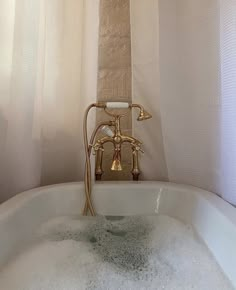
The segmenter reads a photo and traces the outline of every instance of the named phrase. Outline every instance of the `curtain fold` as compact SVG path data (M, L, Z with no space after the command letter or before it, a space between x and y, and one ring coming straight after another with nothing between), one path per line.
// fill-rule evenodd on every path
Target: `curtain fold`
M162 132L160 102L160 84L159 67L160 63L159 54L159 9L158 1L154 0L131 0L130 4L131 20L131 45L132 67L132 99L133 103L140 103L152 114L153 118L146 121L137 122L137 114L133 113L133 132L134 136L143 141L144 155L140 157L140 166L142 173L141 178L148 180L167 180L167 166L165 156Z
M98 8L99 0L53 0L49 1L41 0L2 0L0 4L0 19L1 23L0 34L1 43L0 52L0 133L1 137L0 146L0 201L5 200L16 193L36 186L82 179L83 174L82 170L84 161L82 139L82 116L86 106L91 102L95 101L97 88L96 82L97 76Z

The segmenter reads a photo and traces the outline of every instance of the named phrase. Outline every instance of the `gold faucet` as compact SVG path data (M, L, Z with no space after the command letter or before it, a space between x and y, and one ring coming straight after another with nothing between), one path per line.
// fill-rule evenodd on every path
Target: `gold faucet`
M133 167L131 172L133 176L133 180L138 180L140 175L139 162L138 155L139 157L139 151L144 153L141 147L141 142L137 139L131 136L123 135L121 131L121 126L120 121L124 114L113 114L107 110L110 108L139 108L139 115L137 119L138 121L142 121L148 119L152 117L142 106L138 104L120 103L109 102L107 103L98 103L90 105L87 109L85 114L84 121L84 140L86 157L85 176L85 187L86 201L83 213L85 215L90 211L91 215L96 215L92 204L91 197L91 168L90 157L92 148L94 149L94 153L96 157L95 174L96 180L101 180L103 172L102 165L104 149L104 144L111 142L114 146L114 151L112 163L111 170L116 171L122 171L121 158L121 148L123 143L130 143L132 151L133 159ZM94 107L99 108L103 108L106 113L114 119L106 121L99 124L94 130L88 144L87 129L87 117L90 109ZM97 132L101 129L106 136L99 139L94 143ZM112 131L110 127L114 128Z
M139 168L138 153L139 151L143 153L145 152L141 148L141 142L137 139L127 135L123 135L121 131L120 120L125 115L113 115L114 119L111 123L115 130L113 131L105 126L103 127L103 131L109 135L99 139L98 139L93 147L94 147L96 157L96 161L95 172L96 180L101 180L103 172L102 167L102 163L104 148L104 144L111 142L114 146L114 153L111 168L111 170L116 171L122 171L121 158L121 148L123 143L130 143L132 151L133 157L133 168L132 170L133 180L138 180L140 172Z

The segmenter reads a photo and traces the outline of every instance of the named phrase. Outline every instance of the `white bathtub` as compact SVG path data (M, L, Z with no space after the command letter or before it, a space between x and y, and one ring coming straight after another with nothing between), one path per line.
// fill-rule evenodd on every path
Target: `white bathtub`
M96 184L93 189L93 199L97 214L106 215L137 215L154 214L157 207L157 198L158 194L162 188L159 210L159 213L168 215L187 223L192 224L199 235L210 250L225 274L236 289L236 209L212 193L193 187L168 183L156 182L102 182ZM0 206L0 266L4 264L9 258L17 252L22 245L27 243L30 239L33 231L36 227L49 219L58 216L76 214L81 213L84 202L83 183L70 183L61 185L49 186L35 189L19 194Z

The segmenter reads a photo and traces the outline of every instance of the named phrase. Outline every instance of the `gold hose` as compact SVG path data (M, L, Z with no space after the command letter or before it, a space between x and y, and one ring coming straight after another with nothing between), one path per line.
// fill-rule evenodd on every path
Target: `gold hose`
M86 200L83 211L83 215L87 215L89 210L92 216L95 216L95 212L91 199L91 164L90 157L95 137L100 128L105 125L112 126L112 121L103 122L98 125L93 132L90 139L90 141L88 144L88 135L87 124L88 114L90 110L91 109L95 107L104 107L104 105L95 103L89 106L86 110L84 115L83 126L83 132L84 144L86 161L85 162L85 169L84 180L85 190Z
M94 107L96 107L96 104L91 104L86 110L84 115L83 126L83 135L84 141L85 155L86 159L84 184L85 186L86 203L87 205L86 210L86 212L84 208L83 215L86 215L88 211L89 210L92 216L95 216L95 212L92 203L90 196L91 198L91 166L89 150L88 138L87 127L87 120L89 111Z
M90 158L94 141L95 138L100 128L106 125L111 126L112 126L112 121L106 121L108 122L103 122L98 125L93 132L91 136L90 141L88 145L88 149L89 161L90 159ZM85 186L85 190L87 188L89 189L89 193L90 203L91 201L91 174L89 177L88 171L92 172L91 171L91 166L89 170L88 169L88 164L86 161L85 166L85 171L84 180L86 185L87 183L87 186ZM88 214L89 204L87 199L86 197L86 200L83 211L83 215L87 215ZM87 193L86 196L87 197ZM90 211L91 213L91 210Z

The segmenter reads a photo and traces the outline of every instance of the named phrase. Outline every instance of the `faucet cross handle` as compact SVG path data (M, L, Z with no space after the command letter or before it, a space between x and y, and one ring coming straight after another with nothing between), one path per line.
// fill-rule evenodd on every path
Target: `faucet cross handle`
M140 153L144 153L144 151L140 146L136 146L136 150L142 152Z
M144 153L143 149L141 147L141 143L133 143L132 146L134 150L139 151L142 153Z
M139 146L136 146L135 148L136 150L142 152L140 153L144 153L143 149Z
M93 155L96 155L96 152L99 151L104 152L104 149L101 144L97 143L94 145L93 146L93 150L94 148Z

